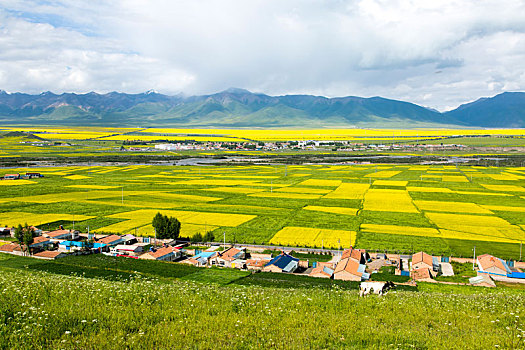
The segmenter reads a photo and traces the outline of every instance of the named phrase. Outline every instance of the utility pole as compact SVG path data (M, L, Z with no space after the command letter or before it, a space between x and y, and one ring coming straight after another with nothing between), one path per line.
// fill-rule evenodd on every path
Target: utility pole
M224 245L224 249L226 249L226 244L225 235L225 231L223 231L223 235Z
M122 195L121 197L122 201L122 205L123 203L123 185L122 188L122 193L121 191Z
M473 270L475 270L475 261L476 257L475 259L476 254L475 252L476 246L474 246L473 251L474 252L473 257Z
M273 180L271 180L271 193L273 193Z
M522 258L522 243L524 242L520 241L520 260L519 258L520 262Z

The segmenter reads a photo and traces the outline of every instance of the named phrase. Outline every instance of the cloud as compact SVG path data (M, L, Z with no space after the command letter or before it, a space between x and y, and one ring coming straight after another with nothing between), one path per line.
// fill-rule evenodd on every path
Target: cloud
M331 96L356 95L402 99L442 110L452 108L463 102L509 90L525 90L525 4L519 0L485 1L358 0L354 1L280 0L235 1L231 0L119 0L104 2L62 0L41 2L22 0L3 0L0 6L0 88L13 91L39 92L43 90L62 91L113 91L138 92L153 89L170 94L181 92L192 94L212 93L233 86L270 94L307 93Z

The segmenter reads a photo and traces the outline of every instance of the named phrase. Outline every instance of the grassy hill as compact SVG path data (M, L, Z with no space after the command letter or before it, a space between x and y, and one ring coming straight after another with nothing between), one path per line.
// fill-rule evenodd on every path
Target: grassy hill
M336 286L328 288L313 285L300 287L292 285L283 288L236 284L247 278L238 276L239 272L231 270L199 269L201 278L199 282L187 271L188 267L174 263L164 263L129 260L120 257L110 261L98 256L67 258L54 262L45 262L35 259L0 255L0 325L0 349L46 349L57 348L72 349L87 348L91 349L212 348L251 349L269 348L282 349L352 349L375 348L387 349L502 348L523 348L523 326L525 295L524 290L503 288L491 289L466 286L419 284L418 291L394 291L381 298L374 296L359 299L357 291ZM220 272L221 278L206 277ZM99 267L99 258L104 260L104 268ZM137 269L130 266L136 263Z

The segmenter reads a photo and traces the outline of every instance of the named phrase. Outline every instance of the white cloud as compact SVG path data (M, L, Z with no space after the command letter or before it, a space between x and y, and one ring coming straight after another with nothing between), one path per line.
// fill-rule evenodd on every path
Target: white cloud
M118 0L106 2L59 0L52 2L37 2L25 0L1 0L0 5L0 88L12 91L112 91L138 92L153 88L164 93L208 93L234 86L271 94L308 93L332 96L352 95L397 98L440 109L451 109L464 102L508 90L525 90L525 2L517 0L487 1L358 0L354 1L278 0L201 0Z

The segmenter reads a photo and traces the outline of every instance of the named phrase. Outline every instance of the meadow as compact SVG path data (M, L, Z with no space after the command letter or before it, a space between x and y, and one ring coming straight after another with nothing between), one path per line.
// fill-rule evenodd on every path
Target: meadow
M479 254L490 253L506 259L519 259L520 245L525 238L525 168L440 165L347 164L343 165L180 166L135 165L119 166L82 166L3 169L7 173L41 172L45 177L31 180L0 181L0 225L32 224L45 229L55 229L61 224L68 228L100 233L131 233L144 236L154 236L151 220L158 211L178 218L182 224L181 236L190 237L196 234L212 231L218 240L225 238L230 242L341 249L353 246L370 250L408 253L423 250L436 255L471 256L474 245Z
M140 261L96 256L70 257L52 263L31 258L0 255L0 349L117 349L188 348L209 349L223 347L234 349L257 349L264 348L287 349L359 349L366 348L399 349L494 348L515 349L524 348L525 293L519 289L503 288L491 289L475 287L419 283L417 290L399 288L381 298L374 296L359 298L355 283L282 274L262 273L250 274L228 269L201 269L175 263Z

